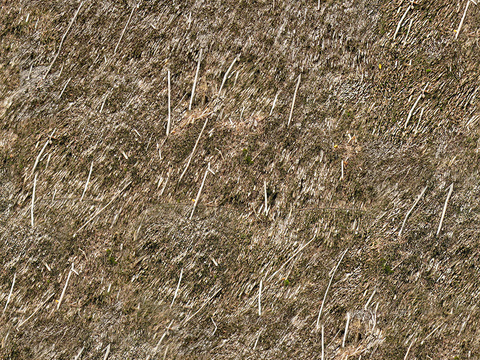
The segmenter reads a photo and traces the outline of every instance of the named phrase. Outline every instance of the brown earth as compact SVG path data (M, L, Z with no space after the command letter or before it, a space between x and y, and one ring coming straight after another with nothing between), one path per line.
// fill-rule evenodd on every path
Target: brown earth
M479 308L480 262L478 244L480 221L479 125L478 118L480 7L470 3L457 40L455 36L468 1L457 1L410 1L346 0L309 1L257 0L120 1L60 1L2 0L0 12L0 359L291 359L321 359L323 346L326 359L480 359ZM171 134L166 135L168 112L167 72L171 73ZM201 48L202 56L192 110L189 105ZM192 217L195 200L204 179L204 185Z

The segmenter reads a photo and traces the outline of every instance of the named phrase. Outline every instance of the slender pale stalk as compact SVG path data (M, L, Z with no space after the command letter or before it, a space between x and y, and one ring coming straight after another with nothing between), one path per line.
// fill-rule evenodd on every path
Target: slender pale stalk
M300 84L301 78L301 73L298 77L298 78L294 94L291 107L289 118L287 125L288 126L290 126L291 121L293 114L294 107L296 99L297 92Z
M278 91L275 96L272 106L271 110L269 114L269 116L271 116L274 110L277 100L278 96L280 92L281 91Z
M69 281L70 278L74 268L74 264L72 262L72 265L67 277L64 287L59 300L57 304L57 310L58 310L61 304L68 285Z
M395 32L393 38L393 40L395 40L398 33L405 18L408 12L412 7L413 6L409 5L401 18L398 24Z
M198 137L191 153L187 162L187 164L178 181L178 183L180 183L188 168L193 157L195 151L197 147L204 130L206 126L208 121L208 117L207 117L202 128L200 133Z
M325 351L324 346L324 326L322 323L321 332L321 341L322 345L321 360L324 360Z
M196 72L194 82L193 84L191 97L189 105L189 110L191 110L194 99L197 81L200 68L201 59L202 57L202 53L203 49L200 49L200 51L197 64Z
M170 70L168 70L168 76L167 74L168 82L168 116L166 133L167 137L170 133L171 125L171 77Z
M200 198L205 182L205 181L209 171L213 173L210 168L210 163L208 163L207 169L205 172L201 185L196 197L192 211L189 218L190 220L192 219L196 208Z
M261 279L260 282L259 288L258 301L258 315L261 316L262 314L261 307L261 303L262 287L263 283Z
M183 274L183 269L182 267L180 274L178 283L175 291L174 296L171 303L170 307L171 309L173 305L177 296L179 289Z
M425 192L427 188L428 187L424 187L424 188L410 209L407 213L403 222L400 230L398 236L400 237L403 232L406 222L411 213L422 197Z
M220 95L224 85L227 79L229 74L237 60L238 60L238 55L233 61L225 74L219 90L218 95Z
M437 230L436 236L438 236L440 233L442 226L448 203L453 191L453 183L452 183L449 188L449 191L447 197L445 201L444 206L442 213L441 219Z
M15 284L16 277L16 273L15 272L13 279L11 288L8 296L7 301L4 308L3 313L4 314L10 301L12 293L13 293L13 289Z
M44 80L50 72L55 62L56 61L61 50L66 37L76 18L80 10L83 5L84 1L82 1L79 6L72 19L68 27L61 40L59 47L55 56L47 71L44 76Z
M347 338L348 331L350 319L350 314L351 313L347 312L347 317L345 329L344 335L342 343L342 347L345 347L345 343Z
M81 197L80 201L82 201L87 190L87 186L88 187L91 176L92 171L93 167L93 161L92 161L89 172L85 186L84 190Z
M345 255L348 250L348 247L342 254L340 258L334 269L329 282L323 298L321 307L317 318L316 326L317 330L319 326L319 323L323 310L325 303L326 298L330 287L332 283L333 279L338 268Z
M470 4L471 0L468 0L466 6L460 23L458 28L456 32L455 39L457 39L459 35L461 29L463 25L467 12L468 8Z
M34 228L34 210L35 194L36 190L37 174L35 174L33 188L32 196L31 209L31 227Z
M123 30L116 46L114 50L114 55L116 54L121 41L122 40L126 30L128 26L133 15L134 11L135 10L137 6L133 6L132 9L132 10Z

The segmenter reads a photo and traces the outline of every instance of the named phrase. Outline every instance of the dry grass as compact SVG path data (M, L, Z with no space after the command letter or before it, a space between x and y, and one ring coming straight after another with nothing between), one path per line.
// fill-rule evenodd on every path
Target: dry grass
M4 1L0 8L0 301L0 358L10 359L94 359L201 358L232 359L318 358L324 347L326 359L480 358L478 295L479 159L479 133L477 121L479 7L465 2L419 0L407 11L410 1L219 1L121 2L108 0L73 2ZM171 118L171 132L166 137L167 119ZM208 163L215 175L205 176ZM348 252L332 273L347 248Z

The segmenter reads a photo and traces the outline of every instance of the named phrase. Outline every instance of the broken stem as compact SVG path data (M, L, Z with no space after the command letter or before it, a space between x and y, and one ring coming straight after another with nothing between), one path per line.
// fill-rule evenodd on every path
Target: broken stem
M103 359L104 360L106 360L108 358L110 351L110 344L109 344L106 349L105 355Z
M411 109L407 117L404 127L406 129L409 122L412 116L415 109L419 102L424 96L425 91L428 86L428 82L423 89L421 93L418 97Z
M84 1L82 1L79 6L72 19L67 29L62 38L57 52L53 60L44 76L44 80L46 78L58 57L59 54L61 50L65 39L77 16L80 10L83 5Z
M53 136L56 130L57 129L54 129L45 143L37 157L33 167L32 169L32 173L31 174L33 175L39 162L42 155L49 143L51 143L51 139Z
M35 174L33 188L32 196L31 209L31 227L34 228L34 208L35 196L36 188L37 174Z
M287 125L288 126L290 125L293 114L293 111L295 103L297 92L300 84L301 78L301 73L298 77L298 78L294 94L292 102L291 109L288 122Z
M171 77L170 70L168 70L167 80L168 82L168 116L166 133L167 137L170 133L171 125Z
M6 303L2 314L4 314L10 301L12 293L13 293L13 289L15 284L16 277L16 273L14 273L14 275L11 288L8 296L7 301Z
M262 290L262 286L263 284L261 279L260 281L259 289L258 300L258 314L260 317L262 313L261 308L261 298Z
M71 276L72 272L74 272L74 265L72 262L71 268L68 274L64 287L57 305L57 310L58 310L62 302L66 289L68 285L69 280Z
M206 126L208 121L208 117L207 117L199 135L197 139L193 149L189 157L187 164L178 181L178 183L180 183L188 168L193 157L194 153L202 135L204 130Z
M212 170L210 168L210 164L209 162L206 170L200 187L196 197L192 211L189 218L190 220L193 218L194 212L199 201L205 182L208 172L212 172L214 174Z
M62 89L62 90L59 96L59 100L61 98L66 88L71 80L71 76L67 81Z
M114 56L117 52L118 48L126 30L133 15L133 13L137 6L133 6L132 9L132 10L123 30L116 46L114 50Z
M265 216L269 215L268 214L269 209L268 208L267 188L267 185L265 180L264 182L264 190L265 204L264 213L265 211Z
M347 317L345 329L344 335L342 343L342 348L346 347L345 346L346 338L347 338L348 330L350 319L350 312L347 312Z
M226 81L231 70L238 59L238 55L233 61L225 74L219 90L218 95L220 95L224 85Z
M467 12L468 8L470 4L471 0L468 0L460 23L458 28L456 32L455 39L457 39L459 35L461 29L463 25Z
M405 18L407 14L410 9L413 9L412 5L409 5L401 18L398 24L395 32L393 38L393 40L395 40L398 33Z
M448 203L449 200L453 191L453 183L452 183L449 188L449 190L443 209L441 218L437 231L436 235L437 237L440 233L442 226Z
M93 167L93 161L92 161L89 172L85 186L84 190L81 197L80 201L82 201L87 190L87 188L89 184L90 179Z
M196 72L194 82L193 84L191 97L189 105L189 110L191 110L194 99L197 81L200 68L200 66L202 55L202 50L204 49L200 49L200 51L197 64Z
M171 320L171 321L168 325L165 331L157 344L154 350L155 354L157 352L163 340L167 335L170 328L173 323L173 320Z
M182 279L183 273L183 269L182 267L180 274L178 283L175 291L174 296L171 303L170 307L171 309L177 296L180 285Z
M420 194L417 198L414 203L410 209L407 213L405 217L398 235L400 237L402 233L405 226L407 220L411 213L422 197L425 192L427 188L427 186L425 186Z
M340 264L348 250L348 247L342 254L338 262L333 270L333 272L330 279L326 290L323 298L321 307L317 318L316 327L318 330L319 324L319 323L323 310L328 292L331 285L336 272Z
M269 116L271 116L274 110L277 100L278 96L280 92L281 91L278 91L275 96L272 106L271 110L269 114Z

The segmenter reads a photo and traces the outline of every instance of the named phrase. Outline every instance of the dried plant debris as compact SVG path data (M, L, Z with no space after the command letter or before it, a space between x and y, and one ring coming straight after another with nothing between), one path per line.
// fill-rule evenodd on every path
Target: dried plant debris
M476 1L295 1L291 0L115 1L111 0L43 1L4 1L0 8L0 222L0 359L103 359L212 358L219 359L480 358L478 334L480 187L478 90L480 9Z

